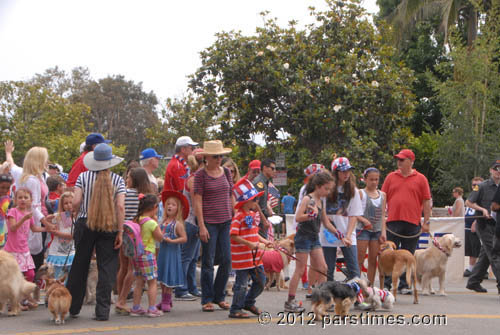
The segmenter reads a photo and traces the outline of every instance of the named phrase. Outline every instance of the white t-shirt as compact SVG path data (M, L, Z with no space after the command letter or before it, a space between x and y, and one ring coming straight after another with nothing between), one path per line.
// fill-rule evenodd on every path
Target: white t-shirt
M363 214L361 200L357 187L354 192L354 197L348 201L343 200L343 186L338 186L337 188L339 196L339 199L335 205L327 201L326 209L328 218L333 222L337 229L339 231L346 235L348 230L349 218L353 216L362 216ZM319 239L322 246L325 247L344 247L345 245L339 240L332 243L327 241L324 231L326 228L322 225L320 229ZM352 245L356 245L356 231L354 228L351 237Z

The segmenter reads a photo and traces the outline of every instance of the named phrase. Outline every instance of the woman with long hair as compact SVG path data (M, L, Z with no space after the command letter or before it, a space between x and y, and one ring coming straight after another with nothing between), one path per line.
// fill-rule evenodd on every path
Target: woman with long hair
M233 181L233 184L236 184L241 178L239 171L239 170L236 164L231 158L227 157L226 157L222 160L221 165L224 167L228 169L231 173Z
M337 247L341 248L348 271L347 279L352 279L360 276L357 258L356 235L355 230L358 216L362 216L363 214L360 196L356 186L355 178L351 171L353 168L346 157L341 157L333 160L331 167L332 172L336 180L336 185L326 199L326 214L338 231L336 237L323 229L320 231L320 241L328 268L327 274L329 280L333 280L337 254Z
M111 291L116 279L118 263L118 252L122 242L124 215L124 201L126 190L123 178L108 170L124 160L112 154L112 148L105 143L101 143L85 156L83 161L88 171L80 174L75 185L73 207L77 212L77 220L75 224L74 237L76 253L68 279L67 286L72 296L70 311L71 317L76 317L80 312L85 295L87 278L92 254L95 248L97 265L99 274L96 290L95 320L102 321L108 320L111 302Z
M139 194L148 194L153 192L146 170L140 167L129 169L126 179L125 210L125 221L129 220L133 220L137 213L139 205ZM128 315L130 312L126 306L126 299L130 292L134 279L132 260L124 255L123 251L120 248L119 257L119 269L117 277L117 283L118 299L115 305L115 312L118 314Z

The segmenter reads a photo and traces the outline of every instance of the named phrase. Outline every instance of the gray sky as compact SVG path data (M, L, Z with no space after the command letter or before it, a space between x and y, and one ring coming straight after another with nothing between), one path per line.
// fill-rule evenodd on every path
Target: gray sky
M186 76L195 72L200 63L199 52L212 44L215 40L214 34L221 31L240 30L245 34L252 34L257 26L262 26L261 11L270 10L270 17L277 17L280 25L286 25L289 20L296 19L301 24L312 22L307 8L312 5L318 9L326 9L325 0L215 0L211 1L199 0L169 1L139 0L135 1L121 0L0 0L0 43L2 55L0 59L0 80L23 80L56 65L67 71L77 66L89 67L92 77L96 79L115 74L123 74L127 79L142 83L146 91L154 91L161 100L182 95L187 86ZM364 5L370 13L377 12L376 0L364 0Z

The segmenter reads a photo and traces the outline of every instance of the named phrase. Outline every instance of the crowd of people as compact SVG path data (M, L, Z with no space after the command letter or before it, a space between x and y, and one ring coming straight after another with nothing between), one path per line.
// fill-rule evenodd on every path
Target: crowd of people
M203 142L202 147L187 136L180 137L175 143L175 153L166 168L163 180L154 176L162 156L150 147L142 151L138 161L130 162L123 177L110 170L124 160L114 155L108 141L101 134L93 133L81 145L81 155L66 175L56 163L50 163L46 148L33 147L25 155L22 167L17 166L12 157L15 145L9 141L5 143L6 161L0 170L0 248L14 255L27 281L34 281L36 272L44 262L53 266L55 278L66 278L66 285L72 296L70 315L77 318L83 305L90 262L95 258L98 271L94 320L109 320L113 288L117 295L114 312L122 315L158 317L172 310L173 301L190 301L200 298L202 312L212 312L217 307L228 311L230 318L246 318L261 313L255 302L266 284L261 255L268 249L275 248L273 226L270 222L277 204L272 197L272 180L276 175L276 163L270 158L251 161L246 174L241 177L237 164L227 156L232 150L217 140ZM367 167L362 174L366 188L358 189L352 165L347 157L334 158L329 169L315 162L303 169L306 176L297 201L290 190L282 200L282 213L295 215L294 240L297 260L294 272L290 279L288 297L284 304L284 311L301 313L304 309L295 298L300 280L310 296L312 287L334 278L338 247L343 254L347 280L360 277L367 257L367 282L374 285L377 256L381 243L389 240L414 254L420 234L430 231L431 195L427 178L414 169L415 155L410 149L404 149L394 156L398 168L386 177L380 190L380 171L374 167ZM466 255L470 257L467 288L479 292L486 291L480 284L490 264L496 277L500 294L500 224L496 224L496 212L500 210L500 161L495 161L490 170L491 178L486 181L473 179L471 193L464 205L462 188L455 188L453 213L466 217ZM226 301L226 285L232 272L235 276L232 303ZM130 255L130 233L135 228L141 248L133 244L134 253ZM196 282L196 267L201 250L201 291ZM410 292L404 273L397 289L404 294ZM140 302L146 285L148 306L142 307ZM30 309L34 303L26 299L23 308ZM385 287L390 288L392 279L386 277ZM132 306L127 306L127 298L133 298Z

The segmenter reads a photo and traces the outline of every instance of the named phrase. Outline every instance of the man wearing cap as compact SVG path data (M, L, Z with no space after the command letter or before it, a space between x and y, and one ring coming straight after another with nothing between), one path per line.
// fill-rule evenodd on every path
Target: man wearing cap
M249 164L247 174L242 178L246 178L250 181L253 182L254 179L260 174L261 170L261 161L259 160L252 160Z
M270 225L267 219L269 216L273 215L273 211L268 204L268 191L270 179L274 178L276 174L276 166L275 162L271 159L267 158L262 161L261 166L261 172L252 182L257 190L260 192L263 191L263 196L259 196L258 204L260 208L259 212L261 217L260 228L259 233L262 237L267 238L267 232Z
M386 178L382 187L382 191L386 193L387 197L388 218L387 219L387 240L393 241L398 248L405 249L414 254L416 248L418 243L420 230L425 233L429 231L429 220L431 212L431 199L430 188L426 177L412 168L416 157L410 149L403 149L396 156L398 170L390 173ZM411 294L409 287L404 274L401 276L398 290L404 294ZM385 286L390 288L391 284L391 278L386 277ZM422 210L424 215L423 221L421 224L421 218Z
M163 156L158 154L155 149L151 148L147 148L142 151L140 155L140 163L142 167L146 170L150 182L153 186L155 194L158 190L158 183L156 178L152 173L158 168L159 164L159 160L163 158Z
M101 143L110 143L110 140L105 140L103 136L99 133L91 133L86 137L85 144L83 151L80 157L76 159L71 168L68 176L66 184L68 188L73 188L75 185L79 174L88 170L85 166L83 162L84 157L90 152L94 150L95 146Z
M177 139L175 147L175 155L173 156L166 169L164 181L164 191L171 190L177 191L182 193L184 189L185 182L189 176L189 168L187 164L187 157L193 153L193 147L199 144L195 142L188 136L182 136Z
M490 178L477 186L474 187L466 202L467 207L476 209L475 216L483 216L477 219L476 232L482 244L478 259L467 282L466 288L477 292L486 293L487 291L481 284L484 273L486 273L490 264L497 280L497 286L500 294L500 250L494 249L495 239L500 238L495 236L495 226L496 222L493 217L495 213L490 210L496 211L500 209L500 195L498 191L500 182L500 160L496 160L492 165L490 169Z

